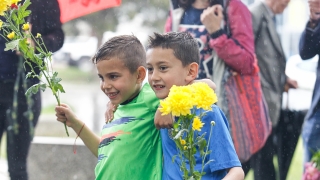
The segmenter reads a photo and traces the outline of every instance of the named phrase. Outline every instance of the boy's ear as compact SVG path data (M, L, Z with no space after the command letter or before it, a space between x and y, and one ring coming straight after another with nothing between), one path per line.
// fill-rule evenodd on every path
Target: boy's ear
M197 78L198 74L198 70L199 66L197 63L194 62L188 65L188 74L186 78L186 82L190 82Z
M146 76L146 71L145 67L141 66L139 66L137 70L137 81L138 83L142 83Z

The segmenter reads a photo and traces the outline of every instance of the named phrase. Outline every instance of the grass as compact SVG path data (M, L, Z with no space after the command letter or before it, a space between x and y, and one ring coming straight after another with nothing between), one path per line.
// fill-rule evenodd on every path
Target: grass
M302 175L302 167L303 157L302 140L300 137L295 151L287 177L287 180L300 179L301 179ZM253 172L251 169L250 171L246 177L245 180L254 180L253 173ZM274 161L275 166L277 166L277 159L275 156Z

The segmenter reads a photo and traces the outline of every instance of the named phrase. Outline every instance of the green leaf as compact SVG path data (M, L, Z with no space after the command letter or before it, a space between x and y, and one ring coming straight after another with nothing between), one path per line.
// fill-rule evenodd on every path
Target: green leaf
M39 88L39 84L35 84L29 88L26 92L25 95L28 96L32 94L36 94L38 92Z
M173 155L175 156L172 156L172 161L174 164L175 158L176 160L177 155Z
M14 51L14 50L18 49L18 46L20 39L16 39L18 40L9 41L11 42L6 43L6 48L3 50L7 51L10 50Z
M25 1L21 6L19 9L21 11L26 11L26 10L31 3L30 0L25 0Z
M61 93L65 93L65 92L62 85L61 84L57 84L58 90L60 90Z
M46 89L47 85L45 84L41 84L40 87L40 89L44 92Z

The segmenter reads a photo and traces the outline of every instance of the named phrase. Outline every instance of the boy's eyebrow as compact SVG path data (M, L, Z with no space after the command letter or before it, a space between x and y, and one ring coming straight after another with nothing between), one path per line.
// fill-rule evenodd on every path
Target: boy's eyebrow
M169 62L167 61L160 61L155 64L157 65L167 63ZM150 65L150 63L147 63L147 65Z
M107 76L109 75L120 74L119 72L109 72L107 73L103 74ZM98 73L99 76L103 76L102 75Z

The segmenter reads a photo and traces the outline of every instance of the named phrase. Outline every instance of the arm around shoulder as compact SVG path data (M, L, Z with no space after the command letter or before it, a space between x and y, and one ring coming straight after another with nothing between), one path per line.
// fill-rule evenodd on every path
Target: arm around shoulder
M242 168L240 167L232 167L234 168L230 168L227 174L222 180L243 180L244 178L244 173Z

